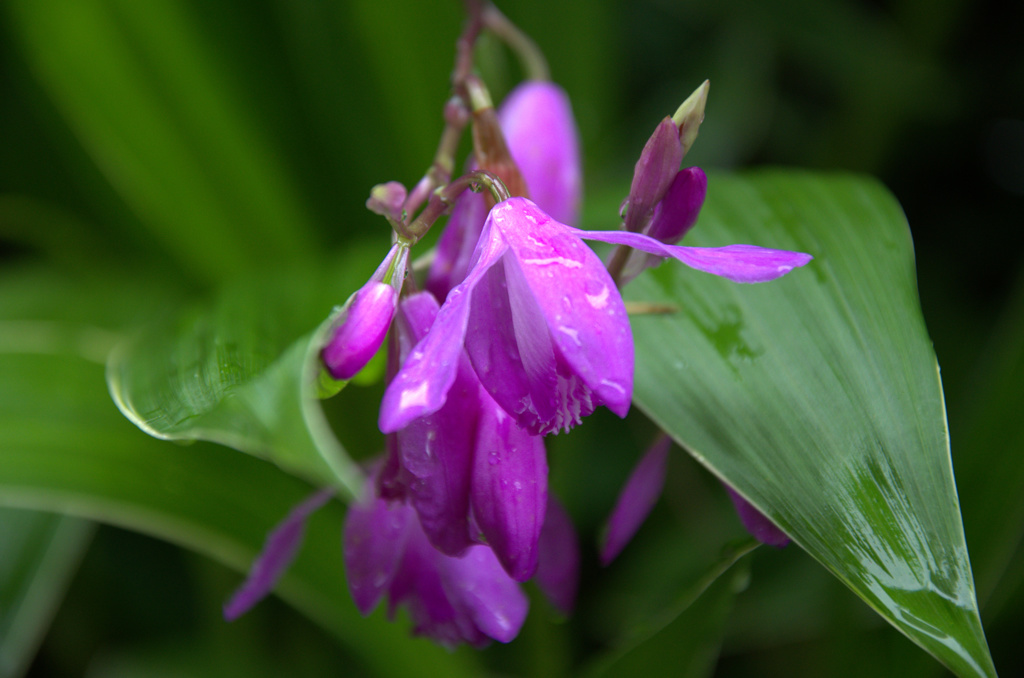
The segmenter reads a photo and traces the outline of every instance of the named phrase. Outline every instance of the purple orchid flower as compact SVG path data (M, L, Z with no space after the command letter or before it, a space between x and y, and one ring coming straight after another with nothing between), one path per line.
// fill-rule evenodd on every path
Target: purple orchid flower
M350 507L344 527L344 556L347 578L354 601L362 614L369 615L386 593L389 598L389 615L392 619L397 608L405 604L414 625L413 630L451 648L463 642L478 646L484 646L492 639L508 643L518 634L528 610L528 601L516 582L507 575L489 547L472 546L460 557L448 556L433 548L420 526L415 510L408 504L373 496Z
M381 474L381 492L390 498L407 498L417 513L424 533L435 548L450 556L460 556L475 543L488 543L509 575L519 582L531 578L537 568L540 536L547 504L547 465L543 439L520 429L482 387L466 355L459 351L456 375L444 405L431 414L414 420L391 436L390 455ZM401 364L413 346L428 334L439 309L433 296L425 292L403 299L395 324L396 351L393 357Z
M321 357L331 376L338 380L348 380L357 374L382 346L397 307L398 297L405 275L409 253L409 247L403 243L396 243L366 284L351 297L337 314L331 337L322 350Z
M382 403L379 424L384 433L400 430L419 418L437 412L444 404L456 378L463 346L482 384L498 404L529 432L538 436L571 428L601 404L623 417L630 407L633 373L633 347L631 331L621 296L603 264L581 238L600 240L675 259L691 267L735 281L751 283L773 280L810 261L811 255L744 245L709 248L669 246L642 234L623 231L584 231L556 222L527 198L511 198L492 208L476 248L468 276L450 292L429 332L415 347L387 389Z

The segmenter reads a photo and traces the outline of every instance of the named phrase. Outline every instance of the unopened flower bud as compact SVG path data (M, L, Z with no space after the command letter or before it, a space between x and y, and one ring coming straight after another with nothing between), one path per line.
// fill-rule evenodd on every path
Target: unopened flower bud
M366 202L366 207L371 211L379 215L384 216L395 221L402 221L402 208L407 196L406 188L400 183L392 181L374 186L369 197Z
M526 183L530 198L550 215L562 223L573 225L577 223L582 187L578 136L570 102L565 92L554 83L543 81L527 81L516 87L501 104L498 115L509 149Z
M706 196L707 186L707 177L699 167L688 167L678 172L661 201L655 208L647 235L666 244L675 244L688 232L696 222Z
M658 126L647 142L635 166L634 175L629 196L625 222L626 230L634 232L641 232L645 230L655 206L660 202L679 169L683 154L678 129L672 119L666 117Z
M322 350L321 357L330 375L336 380L349 380L363 368L381 347L395 314L408 259L408 246L402 243L396 243L368 282L349 299L338 315L338 319L328 342Z
M323 360L334 379L349 380L366 365L383 343L397 307L398 296L394 288L385 283L370 281L351 298L345 309L341 323L337 326L322 353Z
M710 83L706 79L679 107L672 118L678 128L682 147L683 155L691 148L697 137L700 125L704 118L705 109Z

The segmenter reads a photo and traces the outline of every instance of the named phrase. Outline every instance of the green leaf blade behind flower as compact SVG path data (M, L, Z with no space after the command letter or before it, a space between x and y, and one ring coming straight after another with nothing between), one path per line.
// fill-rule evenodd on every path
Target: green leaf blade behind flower
M636 348L635 403L714 473L734 487L897 628L961 676L995 675L979 617L951 465L942 391L934 355L918 304L911 239L899 204L877 183L863 178L767 171L741 176L713 176L701 220L684 244L710 246L744 243L809 252L816 257L807 267L769 284L745 287L667 263L637 280L625 290L628 299L677 306L677 314L633 317Z
M319 351L329 327L330 300L342 301L356 285L339 282L355 277L348 267L343 275L287 272L243 281L224 289L211 304L202 305L155 324L114 350L107 364L107 378L110 391L122 412L134 423L152 436L172 440L207 440L227 445L270 461L316 485L338 487L347 499L359 495L364 475L346 453L328 425L317 399Z

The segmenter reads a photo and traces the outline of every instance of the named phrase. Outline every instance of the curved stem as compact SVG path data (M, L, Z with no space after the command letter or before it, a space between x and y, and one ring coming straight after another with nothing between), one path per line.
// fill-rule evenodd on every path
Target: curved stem
M491 2L483 10L482 18L484 26L502 40L518 57L529 80L550 80L550 73L547 62L542 52L533 40L513 23Z
M496 203L504 201L510 197L509 191L499 177L490 172L479 170L474 170L456 179L442 188L435 189L423 210L416 219L405 228L403 235L413 244L423 237L437 219L453 206L458 197L467 189L477 191L485 188L490 192Z

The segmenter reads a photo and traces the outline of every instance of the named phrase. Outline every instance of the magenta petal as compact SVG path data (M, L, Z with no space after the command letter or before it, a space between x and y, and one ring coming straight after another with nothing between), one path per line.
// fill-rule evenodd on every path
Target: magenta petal
M504 100L497 114L510 151L526 183L531 199L550 215L562 223L576 224L581 194L581 165L578 147L578 136L569 100L564 91L555 84L544 81L527 81L517 86Z
M508 574L517 581L525 581L532 577L537 568L538 544L547 504L547 468L546 453L542 438L531 435L517 425L481 388L480 397L484 402L478 437L473 470L471 503L476 524Z
M562 505L549 492L546 515L539 542L539 561L535 579L538 586L555 607L566 616L571 613L575 604L579 581L580 557L578 539L570 517Z
M398 294L392 285L381 282L370 281L356 293L345 309L341 323L335 328L329 341L322 351L322 358L333 378L340 380L350 380L367 364L383 343L397 306Z
M427 336L416 345L385 392L380 412L379 427L384 434L397 431L413 420L435 412L444 404L448 391L455 380L465 337L473 289L508 248L500 234L486 226L475 251L473 266L465 280L450 292Z
M663 489L671 440L668 436L662 436L641 459L627 481L608 520L606 536L600 550L600 562L606 566L612 562L634 536L652 509Z
M438 241L434 258L426 277L425 288L438 299L445 299L451 289L464 280L467 274L486 219L488 208L483 194L467 191L457 201L447 224Z
M662 243L673 244L679 241L695 225L706 196L707 186L707 177L699 167L689 167L678 172L662 199L655 208L651 224L646 234Z
M372 497L368 501L351 504L346 517L343 532L343 543L345 571L349 589L357 608L365 616L370 614L389 587L399 568L405 551L407 538L416 520L415 512L404 503Z
M396 433L398 456L410 497L424 531L434 547L449 555L460 555L471 543L468 523L470 478L479 407L479 383L466 357L460 353L456 377L447 394L445 404L434 413L414 420ZM428 334L438 312L437 302L430 293L423 292L411 296L403 301L397 324L400 345L409 346L421 340Z
M750 534L763 543L780 548L786 546L791 539L769 519L748 502L738 493L726 484L728 493L735 507L743 525Z
M647 142L635 166L628 202L625 224L627 231L638 232L645 230L655 207L662 199L678 171L683 157L683 151L678 128L670 117L666 117L658 126Z
M462 558L441 557L445 559L439 565L443 584L449 598L455 608L473 620L474 626L491 638L506 643L515 638L525 620L529 605L526 597L518 585L504 570L492 550L485 546L475 546L470 548Z
M633 353L631 332L620 295L597 256L568 227L554 221L529 200L515 197L493 207L487 225L502 234L510 249L474 293L471 327L466 337L466 349L481 380L493 398L529 432L542 435L570 428L602 404L623 417L629 408L632 388Z
M424 635L451 649L464 642L480 647L486 645L489 639L477 626L472 616L456 604L449 592L445 579L449 576L447 571L450 562L459 560L440 553L431 546L413 517L400 567L392 579L389 590L389 615L393 618L397 607L404 604L413 623L413 632L418 635Z
M739 283L751 283L766 282L781 277L795 268L803 266L814 258L804 253L764 248L750 245L733 245L715 248L690 247L667 245L640 234L621 231L583 231L566 226L579 237L632 247L638 250L664 257L671 257L694 269L720 276Z
M297 506L269 533L261 552L252 565L247 579L224 606L223 613L226 620L231 621L245 613L272 590L280 577L292 562L303 540L306 521L310 515L325 504L334 494L333 490L327 489L318 492Z

